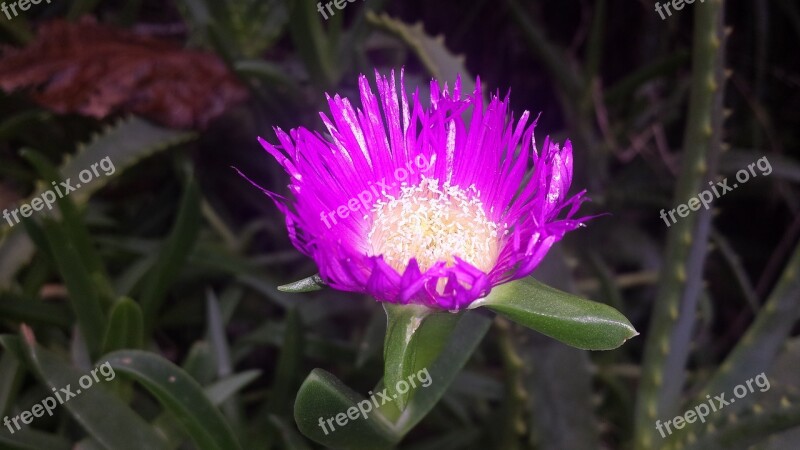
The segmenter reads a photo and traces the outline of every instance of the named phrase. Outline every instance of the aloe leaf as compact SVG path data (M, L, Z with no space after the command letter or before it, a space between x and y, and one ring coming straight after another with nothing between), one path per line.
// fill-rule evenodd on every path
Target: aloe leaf
M66 157L59 171L62 179L79 179L80 172L89 168L107 157L113 164L113 170L109 170L107 175L103 171L102 176L94 177L90 182L82 184L81 188L71 193L69 198L77 207L85 204L93 193L105 186L117 175L146 157L156 152L187 141L196 137L193 133L171 130L155 126L137 117L130 117L108 127L88 144L80 144L75 155ZM18 270L32 258L35 248L19 227L8 229L0 226L0 288L9 286ZM50 188L49 184L37 189L24 203L30 204L31 200Z
M87 183L83 183L80 189L70 194L70 199L78 205L85 204L93 193L104 187L117 175L148 157L158 152L194 139L197 135L192 132L173 130L156 126L140 118L133 116L121 120L105 129L88 143L78 145L78 150L74 155L66 157L60 171L64 178L78 179L80 172L108 158L112 165L106 165L108 170L101 166L100 176L94 178Z
M385 14L377 14L371 11L366 11L366 18L369 23L395 35L411 48L431 75L438 80L453 83L460 75L462 83L462 92L471 93L475 90L475 80L468 75L464 56L456 56L446 47L443 37L432 37L426 33L421 24L408 25Z
M174 415L197 446L203 450L229 450L242 449L229 426L220 412L203 392L203 388L183 370L157 354L136 350L122 350L103 356L115 370L131 378L139 383L158 399L162 406Z
M542 284L529 277L495 287L487 297L471 304L471 308L483 306L500 313L518 323L576 348L591 350L608 350L616 348L638 334L624 315L608 305L587 300Z

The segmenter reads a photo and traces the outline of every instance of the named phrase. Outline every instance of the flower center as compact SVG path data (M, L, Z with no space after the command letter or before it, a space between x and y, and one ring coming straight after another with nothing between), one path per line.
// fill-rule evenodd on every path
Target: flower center
M380 200L373 206L373 224L368 236L372 249L372 255L383 255L385 261L402 274L411 258L416 258L422 273L439 261L445 261L448 267L455 265L456 256L487 273L494 267L498 254L498 226L487 218L474 186L465 191L456 186L445 185L439 188L439 180L424 178L420 185L414 187L404 186L399 198L389 197L388 201Z

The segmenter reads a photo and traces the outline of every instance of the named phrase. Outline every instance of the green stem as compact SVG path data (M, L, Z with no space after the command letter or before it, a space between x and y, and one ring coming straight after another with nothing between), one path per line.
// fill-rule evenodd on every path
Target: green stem
M510 322L498 316L495 320L500 356L504 369L504 381L505 397L502 412L502 418L498 432L498 448L511 450L520 448L520 440L526 431L525 413L528 394L523 383L524 377L523 368L524 364L517 351L513 342Z
M669 231L666 257L650 323L644 358L643 375L638 394L635 434L635 448L650 449L661 439L654 426L656 419L674 416L685 379L685 366L688 356L696 309L702 290L702 277L710 229L711 211L701 210L673 224ZM695 5L693 64L691 92L681 171L675 192L674 204L682 204L702 190L715 175L722 127L723 74L723 6L721 0L714 0Z

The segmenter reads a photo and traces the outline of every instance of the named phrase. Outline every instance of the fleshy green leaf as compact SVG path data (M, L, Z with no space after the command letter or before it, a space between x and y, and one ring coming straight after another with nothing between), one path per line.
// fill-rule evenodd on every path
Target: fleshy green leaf
M223 416L204 393L202 388L183 370L157 354L134 350L126 350L112 353L104 356L115 370L128 376L138 382L157 398L161 404L175 416L198 447L203 450L230 450L241 449L240 445Z
M387 317L387 329L384 348L384 384L392 394L399 412L404 409L408 399L412 397L417 389L408 381L420 370L427 368L440 353L460 316L447 312L438 312L423 306L413 305L397 305L385 303L384 307ZM402 393L396 388L400 382L404 382L410 389Z
M295 401L295 419L301 432L308 437L330 448L354 450L377 450L390 448L397 442L397 436L394 432L391 424L375 408L369 399L365 399L352 390L333 375L321 369L314 369L305 380L299 391ZM347 418L347 425L341 426L335 422L335 416L354 410L358 411L358 415L353 414L354 419ZM340 416L341 422L346 420ZM331 424L326 422L332 418Z
M106 378L100 378L100 382L96 382L89 388L82 388L78 379L89 375L61 361L54 353L39 346L36 342L32 330L23 324L21 343L33 369L48 388L59 389L72 386L71 391L76 395L58 406L67 409L75 420L95 439L107 448L118 450L128 449L135 450L147 448L158 449L165 448L166 444L153 428L118 398L110 393L102 384Z
M394 424L377 409L385 409L394 399L388 401L376 393L372 398L363 398L331 374L316 368L307 378L299 390L295 403L294 413L299 428L303 434L315 441L333 449L365 449L376 450L393 446L426 416L442 397L483 338L492 320L478 313L468 311L454 316L456 323L450 332L442 338L445 343L438 357L425 368L425 376L417 377L417 383L426 392L414 396ZM356 419L348 419L345 427L335 423L337 415L343 423L349 408L357 408L358 415ZM358 406L368 412L362 416ZM320 424L320 418L325 426L325 430ZM386 396L388 391L380 393Z
M607 305L587 300L542 284L529 277L495 287L487 297L474 303L471 307L485 306L508 317L518 323L574 347L589 350L608 350L616 348L638 334L628 320L617 310Z
M410 400L408 405L394 425L401 435L405 435L429 413L442 397L483 339L491 324L491 320L487 317L473 311L467 311L457 316L457 322L449 335L442 341L447 341L437 359L428 366L427 376L417 380L423 389Z
M129 348L142 348L144 343L143 336L143 319L141 309L137 303L130 299L124 298L115 304L110 313L110 317L106 329L103 346L103 353L107 353L115 350Z

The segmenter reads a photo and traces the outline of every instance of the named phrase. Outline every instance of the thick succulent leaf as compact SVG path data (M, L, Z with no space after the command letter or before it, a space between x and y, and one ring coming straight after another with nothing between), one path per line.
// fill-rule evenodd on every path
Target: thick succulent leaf
M321 369L314 369L301 386L295 401L295 419L301 432L314 441L334 449L361 450L377 450L391 448L399 439L390 422L380 412L376 411L372 401L364 398L352 390L333 375ZM347 415L348 411L355 411L352 421ZM334 421L337 416L341 419L339 424ZM332 418L331 424L326 422ZM346 421L346 425L339 426Z
M400 417L394 425L401 435L407 434L430 412L446 392L481 342L489 329L491 323L491 319L479 313L468 311L459 315L457 323L445 340L446 342L438 357L429 367L427 380L421 380L422 389L412 398Z
M438 357L448 338L459 319L458 315L445 312L437 312L426 307L414 305L397 305L385 303L384 307L387 317L387 329L384 347L384 384L389 390L399 411L404 409L408 399L412 397L419 387L415 385L418 371L425 369ZM404 383L407 388L399 388L400 383Z
M425 392L419 392L412 398L397 420L392 422L380 411L395 402L388 390L365 399L340 381L334 375L316 368L307 378L301 387L295 402L295 419L302 433L314 441L334 449L376 449L390 448L419 423L440 400L482 340L491 322L490 318L475 312L466 312L455 316L457 323L442 340L446 342L437 358L426 367L426 372L417 382ZM355 419L348 419L347 412L352 408ZM335 422L337 415L342 423L347 419L346 425L340 426ZM332 418L333 430L326 421Z
M617 310L607 305L587 300L542 284L529 277L496 287L492 291L486 298L473 303L472 308L483 306L500 313L514 321L574 347L590 350L607 350L619 347L627 340L638 334L628 320Z

